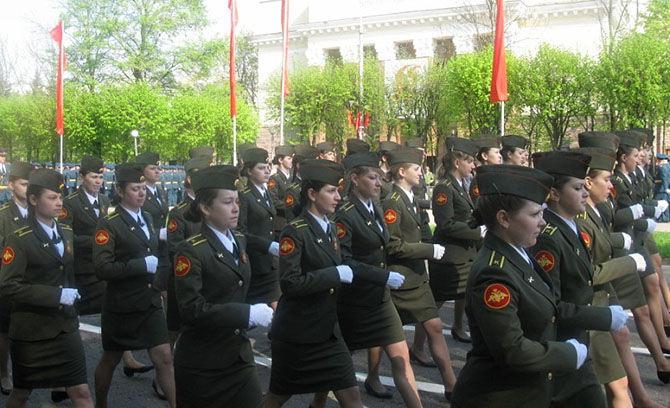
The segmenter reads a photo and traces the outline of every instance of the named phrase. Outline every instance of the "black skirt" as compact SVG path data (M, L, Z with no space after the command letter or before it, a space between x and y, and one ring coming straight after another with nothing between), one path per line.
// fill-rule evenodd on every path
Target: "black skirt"
M391 297L394 305L403 324L416 323L421 323L438 317L438 313L435 301L429 286L428 282L424 282L422 285L416 288L404 290L391 290Z
M162 308L153 307L146 311L127 313L117 313L108 311L103 308L101 319L102 339L103 350L110 351L143 350L149 349L159 345L169 343L166 321Z
M175 365L175 381L177 406L181 408L218 408L225 407L258 408L262 406L262 399L263 395L259 378L255 365L244 361L240 357L234 365L221 369L207 369L186 367Z
M167 324L168 330L173 331L181 331L181 319L179 314L177 297L176 296L175 281L174 274L169 274L167 282L167 290L166 313Z
M79 315L92 315L101 313L103 300L106 288L106 282L98 279L95 275L89 274L85 275L75 275L76 284L82 298L77 303L77 308Z
M59 387L70 387L87 383L86 362L83 346L79 330L68 333L63 332L56 337L51 339L36 341L26 341L10 340L10 353L11 357L14 387L22 389L54 388Z
M287 395L334 391L346 389L357 385L353 364L350 353L343 339L333 336L325 342L312 344L303 344L280 341L273 339L271 343L273 360L271 370L270 391L277 395Z
M357 350L380 346L384 346L396 343L405 340L405 338L400 318L393 304L389 299L377 306L373 307L360 307L344 304L338 304L338 315L340 328L345 341L350 350Z
M456 300L464 298L468 278L472 264L472 262L466 262L461 264L429 262L429 283L434 299L439 302L450 300Z

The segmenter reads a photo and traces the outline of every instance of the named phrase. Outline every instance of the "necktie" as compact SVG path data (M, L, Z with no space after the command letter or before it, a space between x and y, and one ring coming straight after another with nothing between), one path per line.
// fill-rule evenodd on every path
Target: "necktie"
M263 193L263 197L268 207L270 207L270 202L268 194L266 188Z
M58 244L62 242L62 238L56 234L56 233L55 229L52 233L52 235L51 239L54 245Z
M237 245L233 242L232 246L233 248L232 254L234 259L237 264L239 264L240 257L240 253Z
M97 199L95 200L94 201L92 205L94 209L98 209L100 208L98 200Z
M329 241L332 241L331 234L331 227L329 222L327 225L326 231L326 235L328 236Z
M138 214L137 218L137 222L139 226L143 228L145 225L146 224L142 222L142 220Z

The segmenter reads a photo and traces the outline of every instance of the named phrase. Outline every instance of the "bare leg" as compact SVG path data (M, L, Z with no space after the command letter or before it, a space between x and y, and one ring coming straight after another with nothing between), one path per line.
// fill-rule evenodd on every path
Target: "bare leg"
M93 402L89 388L87 384L81 384L76 386L66 388L66 391L71 401L74 408L93 408Z
M469 337L466 333L463 327L463 319L465 307L465 299L457 299L454 303L454 323L451 330L453 336L454 332L459 339L469 340Z
M396 386L404 402L406 407L413 408L418 408L422 407L421 401L418 393L413 370L409 361L409 352L405 341L400 342L385 346L385 351L391 360L393 377Z
M659 279L660 286L666 309L670 310L670 289L667 281L663 273L662 268L659 268L657 272ZM663 322L667 325L670 325L670 322Z
M120 352L103 351L100 361L95 371L95 382L96 404L97 408L107 408L107 398L113 375L114 370L120 361L122 357L123 352L119 351Z
M649 308L650 316L657 337L662 348L670 349L670 341L666 335L663 325L663 320L661 308L662 302L658 277L656 274L645 276L642 281Z
M310 405L311 407L316 408L324 408L326 404L327 400L328 393L326 392L319 392L321 393L316 393L313 395L313 399Z
M264 408L279 408L290 399L291 395L278 395L268 392L264 397Z
M662 271L662 259L659 253L657 253L650 256L655 268L659 283L660 298L661 306L661 311L663 319L663 324L666 326L670 325L670 313L668 305L668 286Z
M430 363L430 359L425 350L424 345L426 344L427 336L424 328L422 324L415 324L415 329L413 342L411 347L411 351L415 358L422 362L428 364Z
M342 408L362 408L363 406L360 393L358 386L356 386L341 390L333 391L339 403Z
M171 349L169 344L165 343L154 347L148 350L149 356L155 366L156 372L156 379L164 393L170 407L176 407L174 372Z
M456 377L452 367L451 361L447 344L442 332L442 321L437 317L421 323L426 331L428 339L428 342L433 359L438 366L446 392L451 392L456 384Z
M368 372L367 377L365 381L375 392L380 393L385 393L389 391L381 383L379 376L379 372L381 363L382 349L381 347L372 347L367 350L368 360ZM405 349L407 347L405 342L403 341Z
M11 393L7 400L6 408L21 408L25 407L29 396L32 390L24 389L20 389L14 388Z
M632 310L637 328L641 339L649 351L656 365L657 371L670 371L670 364L664 356L657 336L651 321L649 309L646 305Z
M617 380L611 382L605 385L606 396L608 403L608 407L613 408L632 408L633 406L628 394L628 384L627 379L628 378L624 377Z

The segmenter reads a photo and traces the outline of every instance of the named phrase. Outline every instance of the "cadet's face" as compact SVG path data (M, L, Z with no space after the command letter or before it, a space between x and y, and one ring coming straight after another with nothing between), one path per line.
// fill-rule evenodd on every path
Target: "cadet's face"
M154 165L149 165L144 168L143 174L147 182L152 184L158 182L160 179L160 170L158 166Z
M39 197L32 195L30 197L31 204L35 207L35 213L43 218L54 218L58 217L61 211L63 202L61 193L46 189L43 190Z
M332 161L336 161L336 155L334 151L330 151L322 153L319 156L319 158Z
M637 148L633 148L630 154L623 155L621 158L624 164L625 168L628 172L633 171L635 167L638 163L637 159L639 152Z
M370 167L363 175L352 174L352 182L356 190L363 199L375 199L379 197L381 190L382 183L381 180L381 176L378 170Z
M482 158L484 159L486 165L487 164L501 164L502 162L502 157L500 153L500 149L496 147L492 148L489 148L486 152L482 154Z
M596 177L587 177L585 181L588 192L591 199L595 204L606 201L609 195L612 188L611 177L611 173L606 171L599 171Z
M267 183L269 179L270 175L270 165L266 163L257 163L253 168L249 170L249 178L252 182L256 184L260 184Z
M232 229L237 228L239 212L239 205L238 192L234 190L219 189L217 196L212 202L210 206L201 206L201 209L207 221L220 230Z
M146 185L143 181L142 183L127 183L124 189L120 190L119 194L121 198L121 202L125 207L133 209L137 209L141 208L144 204L146 197Z
M543 218L543 211L542 206L526 199L525 205L520 210L513 214L506 213L503 217L506 227L508 235L513 244L526 248L535 245L538 236L546 223Z
M420 177L422 173L421 166L414 164L410 164L405 167L401 167L399 173L401 177L402 177L413 187L420 185Z
M509 164L520 165L524 165L527 161L527 152L523 149L517 148L508 154L508 158Z
M99 192L103 182L103 177L102 173L88 172L83 178L82 183L85 189L89 194L93 195L97 195Z
M292 156L284 156L279 162L282 167L286 169L291 169L293 166L293 160Z
M28 180L22 179L18 179L14 181L10 181L8 185L13 194L17 199L21 201L25 201L26 197L28 184Z
M589 194L585 187L585 180L571 177L569 181L563 186L558 194L558 204L565 213L573 217L585 211L587 202L586 200ZM553 187L552 192L556 190Z
M473 157L467 155L462 159L458 159L455 164L456 166L456 171L459 178L462 179L470 176L473 172L476 166Z
M336 210L338 205L341 200L341 197L338 190L338 186L335 186L327 184L317 191L313 189L309 189L308 194L310 200L318 212L325 215L333 214Z

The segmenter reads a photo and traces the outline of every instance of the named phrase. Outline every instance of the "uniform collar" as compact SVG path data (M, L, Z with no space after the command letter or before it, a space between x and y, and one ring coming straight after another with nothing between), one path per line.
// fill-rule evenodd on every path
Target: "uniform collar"
M98 197L95 197L88 193L85 188L81 189L83 190L86 196L91 204L94 204L95 201L98 201Z
M412 190L409 190L409 191L400 186L401 185L396 184L400 190L404 192L410 201L411 202L413 203L414 201L414 194Z
M545 209L549 211L552 213L557 217L562 220L565 224L569 226L571 230L576 234L574 235L579 235L576 223L573 219L569 219L562 216L557 213L550 208Z
M231 234L228 228L225 233L212 226L208 224L206 225L213 231L216 236L226 249L231 253L233 253L234 243L234 239Z
M330 223L326 216L322 218L312 213L311 211L307 210L307 212L319 225L323 230L323 232L327 234L328 232L328 228L330 224Z

